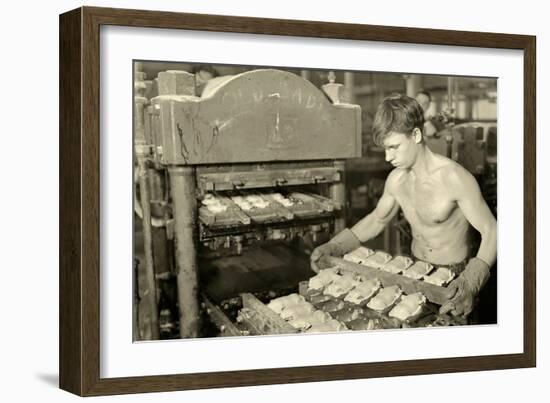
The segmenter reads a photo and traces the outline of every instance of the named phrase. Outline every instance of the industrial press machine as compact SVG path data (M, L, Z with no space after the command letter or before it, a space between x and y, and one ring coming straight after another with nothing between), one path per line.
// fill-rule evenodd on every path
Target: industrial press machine
M341 102L341 85L331 82L320 89L298 75L285 71L270 69L255 70L232 76L217 77L207 83L201 96L197 95L194 75L181 71L162 71L154 82L148 82L136 63L134 130L136 196L135 209L142 221L136 224L143 232L143 256L136 260L136 304L143 312L134 312L134 340L158 339L163 327L177 326L179 338L198 337L213 334L227 335L244 334L234 326L235 317L228 314L232 300L238 299L237 305L256 304L262 309L255 297L263 292L272 297L299 284L313 274L309 269L309 254L316 245L327 240L346 226L345 159L361 156L361 111L359 106ZM165 319L162 305L167 293L158 281L175 284L177 318ZM214 326L214 331L206 331L205 320Z

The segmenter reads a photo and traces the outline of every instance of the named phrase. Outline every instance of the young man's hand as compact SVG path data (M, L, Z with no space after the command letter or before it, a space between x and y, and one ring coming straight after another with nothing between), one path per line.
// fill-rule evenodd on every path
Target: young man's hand
M441 314L450 313L455 316L467 316L472 312L476 296L477 296L489 277L490 269L488 265L481 259L475 257L469 261L464 271L448 286L447 295L449 299L440 309Z
M317 264L323 256L328 256L341 257L345 254L338 245L329 241L329 242L321 245L314 249L310 257L310 262L311 268L314 272L319 273L320 269Z
M317 247L312 253L310 257L310 262L311 268L314 272L318 273L320 269L317 264L323 256L328 256L341 257L345 254L361 246L360 241L350 229L345 229L339 233L328 242Z

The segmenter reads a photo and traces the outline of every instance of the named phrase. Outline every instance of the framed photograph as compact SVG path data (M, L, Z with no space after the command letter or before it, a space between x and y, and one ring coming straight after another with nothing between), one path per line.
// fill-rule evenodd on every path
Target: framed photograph
M520 35L83 7L60 15L60 388L84 396L532 367L536 365L535 276L536 260L535 37Z

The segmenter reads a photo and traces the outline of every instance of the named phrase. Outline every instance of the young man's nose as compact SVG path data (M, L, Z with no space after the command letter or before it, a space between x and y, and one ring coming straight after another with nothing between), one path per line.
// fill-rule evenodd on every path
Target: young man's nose
M394 158L393 153L388 150L386 150L385 153L385 158L387 162L391 162L393 159Z

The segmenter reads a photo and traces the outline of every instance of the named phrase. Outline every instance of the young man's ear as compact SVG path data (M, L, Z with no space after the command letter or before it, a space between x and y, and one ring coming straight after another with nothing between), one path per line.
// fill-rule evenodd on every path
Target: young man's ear
M420 129L415 127L412 132L412 135L414 140L416 144L419 144L422 140L422 133Z

